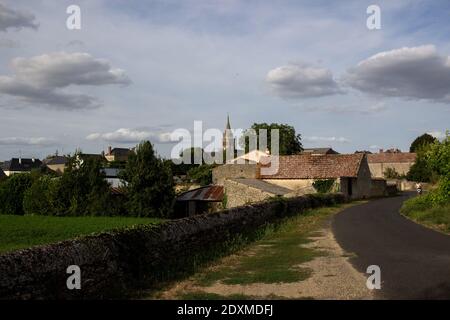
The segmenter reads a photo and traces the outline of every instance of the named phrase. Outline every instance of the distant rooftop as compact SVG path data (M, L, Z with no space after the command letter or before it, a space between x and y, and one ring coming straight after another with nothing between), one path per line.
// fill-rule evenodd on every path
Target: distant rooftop
M338 154L338 152L337 152L331 148L327 147L329 148L305 148L302 153L319 154Z
M38 159L30 158L13 158L9 161L6 161L2 166L3 171L12 171L25 172L33 170L31 169L36 169L41 167L42 166L42 162Z

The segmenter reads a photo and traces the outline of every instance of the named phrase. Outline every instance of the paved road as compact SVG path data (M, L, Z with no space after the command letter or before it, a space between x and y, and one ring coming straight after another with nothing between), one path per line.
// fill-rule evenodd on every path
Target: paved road
M450 299L450 236L442 234L421 226L401 216L398 211L403 201L412 195L403 195L403 196L373 200L366 204L352 207L345 210L335 216L332 223L332 229L336 239L343 249L357 255L350 260L358 270L365 273L368 265L379 265L381 270L382 289L377 291L377 298L394 299Z

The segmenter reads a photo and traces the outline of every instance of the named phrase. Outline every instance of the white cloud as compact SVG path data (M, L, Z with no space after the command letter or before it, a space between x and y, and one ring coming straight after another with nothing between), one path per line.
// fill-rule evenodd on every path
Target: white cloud
M121 128L115 131L104 133L93 133L88 135L85 139L92 140L104 140L109 142L124 143L138 143L144 140L149 140L155 143L169 143L174 142L171 138L171 133L167 132L159 132L159 133L146 130L125 128Z
M439 131L431 131L427 132L427 133L439 140L441 140L445 138L446 136L445 132Z
M6 7L4 4L0 3L0 31L6 31L9 29L18 29L26 28L37 29L39 25L35 20L35 16L29 13L16 10Z
M379 53L367 59L362 61L355 67L349 70L344 77L344 82L354 88L363 92L376 95L392 97L401 97L409 99L421 99L439 102L450 102L450 57L439 55L434 45L426 45L417 47L405 47L398 49Z
M325 142L331 142L342 143L346 143L350 142L350 140L346 138L342 137L330 136L331 137L315 136L306 136L302 138L303 141L308 142L318 142L316 143Z
M7 146L5 145L30 146L36 145L39 146L52 145L55 141L52 139L41 137L6 137L4 138L0 138L0 145Z
M112 68L106 60L101 59L97 59L86 53L74 53L58 52L27 58L14 58L11 64L14 74L11 76L0 76L0 93L14 96L27 103L56 108L67 109L76 109L95 108L101 105L100 101L94 97L87 95L62 91L61 88L84 85L97 86L112 84L127 85L131 82L122 69Z
M342 93L342 92L337 83L336 83L330 70L323 68L309 66L298 64L289 64L289 65L278 67L269 71L266 77L266 81L269 85L274 94L284 98L318 97Z

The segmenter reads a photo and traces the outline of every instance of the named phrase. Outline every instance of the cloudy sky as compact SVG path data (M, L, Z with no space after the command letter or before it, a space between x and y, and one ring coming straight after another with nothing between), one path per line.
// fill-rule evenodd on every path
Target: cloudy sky
M0 0L0 161L17 155L43 157L54 152L69 153L79 147L86 152L99 152L109 146L132 146L142 139L150 139L162 156L169 156L172 145L169 133L178 128L193 129L195 119L203 121L203 128L224 128L228 112L233 128L247 128L254 122L278 122L293 125L302 136L304 146L331 146L341 152L396 147L405 150L416 136L425 132L441 137L450 124L450 2L402 0L394 1L301 1L177 0L137 1L102 0L92 1ZM381 30L368 30L366 7L376 3L381 9ZM73 4L81 7L81 30L68 30L66 8Z

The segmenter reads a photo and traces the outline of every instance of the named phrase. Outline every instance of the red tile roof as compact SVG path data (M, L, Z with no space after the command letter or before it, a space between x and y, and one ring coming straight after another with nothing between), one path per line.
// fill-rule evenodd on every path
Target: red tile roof
M261 178L270 179L321 179L345 177L357 177L360 166L365 154L331 154L321 155L299 154L301 155L281 156L279 158L279 168L278 173L274 175L260 176Z
M416 157L416 153L408 153L404 152L400 153L389 153L385 152L387 153L368 154L368 162L371 163L404 163L415 162Z

